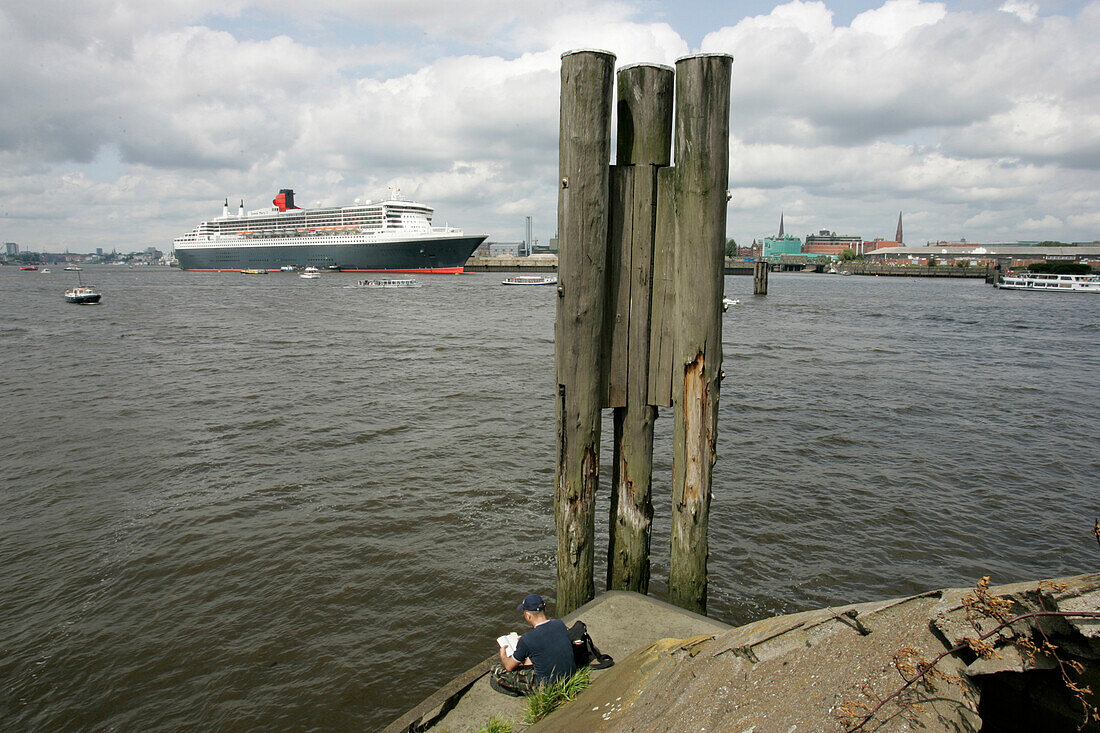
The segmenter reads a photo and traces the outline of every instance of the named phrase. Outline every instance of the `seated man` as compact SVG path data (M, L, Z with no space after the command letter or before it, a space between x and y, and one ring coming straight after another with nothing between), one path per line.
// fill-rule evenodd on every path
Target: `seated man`
M570 677L577 671L567 628L560 619L549 620L545 613L545 602L538 594L529 594L518 607L525 619L533 628L520 638L513 656L508 655L502 645L499 651L501 663L492 667L490 685L498 691L517 696L532 694L538 685Z

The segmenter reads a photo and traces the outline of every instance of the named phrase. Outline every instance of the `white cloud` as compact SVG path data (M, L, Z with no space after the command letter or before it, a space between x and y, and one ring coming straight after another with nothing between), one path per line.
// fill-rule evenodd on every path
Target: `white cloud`
M1032 22L1037 18L1039 9L1037 3L1027 2L1021 2L1017 0L1010 0L1002 5L998 10L1015 15L1025 22Z
M940 22L947 15L944 3L923 3L918 0L887 0L882 7L861 13L854 18L850 26L852 32L881 38L887 48L897 47L912 33L920 28Z
M1041 232L1062 229L1063 223L1061 220L1049 214L1048 214L1039 219L1029 218L1019 225L1020 229L1027 232Z
M574 1L521 4L496 0L474 5L428 0L397 5L369 0L322 0L293 16L276 0L176 0L148 5L121 0L45 1L0 7L0 101L0 185L8 215L2 219L6 241L65 241L88 248L129 237L136 246L160 245L218 209L224 195L258 207L280 187L295 187L302 202L335 204L383 194L391 184L436 206L446 221L502 239L518 239L524 214L534 215L542 238L553 235L556 193L559 55L575 47L605 47L621 65L641 61L669 63L692 50L678 31L677 10L649 19L646 5ZM1034 230L1058 239L1097 239L1100 180L1100 1L1085 5L1073 15L1039 15L1035 5L1009 1L996 10L955 12L942 2L887 0L839 26L827 3L794 1L707 34L699 49L734 55L730 230L740 240L775 230L782 209L790 231L840 230L872 236L892 236L898 209L905 209L907 240L998 237Z

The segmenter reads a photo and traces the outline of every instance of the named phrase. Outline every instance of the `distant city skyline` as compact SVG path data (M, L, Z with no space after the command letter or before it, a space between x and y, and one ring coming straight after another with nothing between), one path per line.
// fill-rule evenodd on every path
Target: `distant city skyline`
M619 65L647 61L666 64L695 51L733 54L729 235L742 244L772 233L781 214L787 232L833 231L889 240L903 210L906 241L1092 241L1100 238L1100 2L849 1L729 4L706 0L669 5L650 0L462 3L421 0L403 4L323 0L292 9L273 0L197 0L150 5L129 0L43 1L0 8L5 74L0 86L6 112L0 124L0 241L18 242L23 251L169 250L172 239L218 213L226 197L251 209L266 206L281 188L293 188L306 208L383 197L390 185L435 208L437 220L502 242L524 240L526 215L541 242L555 236L559 57L567 49L596 46L616 53Z

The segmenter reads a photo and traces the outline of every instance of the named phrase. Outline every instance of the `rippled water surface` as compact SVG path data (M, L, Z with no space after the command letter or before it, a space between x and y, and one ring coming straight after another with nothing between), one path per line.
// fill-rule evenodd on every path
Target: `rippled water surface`
M101 306L69 306L61 296L73 273L29 273L0 268L0 455L5 509L0 518L0 722L6 729L378 729L455 674L494 651L493 637L516 624L514 603L529 590L553 595L553 289L499 287L500 275L431 276L419 290L360 290L351 274L304 280L288 275L199 274L163 269L86 268L84 275L105 292ZM725 315L725 367L711 525L710 614L733 624L783 612L968 584L985 573L1003 582L1083 572L1099 565L1089 530L1099 510L1100 296L998 292L980 282L773 274L767 298L751 297L751 277L727 278L727 293L742 300ZM671 418L663 412L657 426L653 592L662 597L667 568Z

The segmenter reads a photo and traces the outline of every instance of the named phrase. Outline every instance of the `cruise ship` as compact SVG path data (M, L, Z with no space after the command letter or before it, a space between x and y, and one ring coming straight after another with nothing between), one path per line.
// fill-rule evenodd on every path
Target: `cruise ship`
M211 271L274 270L312 267L353 272L459 273L474 250L486 239L488 235L467 235L457 228L432 226L433 208L403 199L395 189L389 199L341 207L306 209L295 206L293 189L282 189L274 199L272 207L244 212L243 200L236 215L231 215L227 199L220 217L201 222L190 232L174 240L175 256L182 270Z

